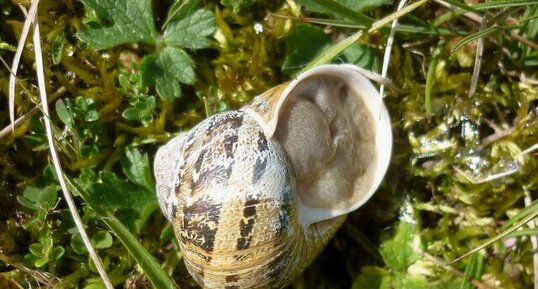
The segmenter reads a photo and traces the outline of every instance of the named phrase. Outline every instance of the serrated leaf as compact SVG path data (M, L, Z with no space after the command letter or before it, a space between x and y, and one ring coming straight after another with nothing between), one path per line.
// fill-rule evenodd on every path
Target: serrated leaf
M139 150L135 148L131 147L127 147L124 155L120 160L123 171L130 181L136 184L140 185L145 188L150 192L154 191L155 186L152 175L148 155L146 154L141 154Z
M192 84L196 78L194 68L194 62L190 57L183 49L171 47L167 47L160 52L155 53L145 57L141 64L140 69L142 73L142 80L145 85L148 86L155 84L157 91L162 98L170 100L181 96L181 83L188 84Z
M282 67L283 71L288 74L293 74L309 63L312 59L318 55L331 44L330 39L322 30L313 26L304 24L298 24L295 28L288 36L285 41L287 46L290 51Z
M155 43L159 39L159 35L155 27L151 0L84 0L83 2L86 8L93 9L103 21L101 23L97 22L88 23L84 28L77 33L78 37L92 48L96 50L100 50L109 48L123 44L139 42L150 43Z
M199 0L192 0L183 3L174 11L172 16L167 24L165 28L164 35L165 42L169 45L192 49L197 49L209 47L210 43L210 39L207 37L213 34L215 30L215 18L213 12L202 9L197 9Z
M94 184L89 195L92 203L100 205L100 209L116 212L121 220L131 229L138 231L150 215L158 206L155 193L142 187L136 186L124 180L118 178L114 173L108 172L102 172L100 175L101 182Z
M120 179L113 173L104 171L100 175L101 182L94 184L93 189L90 194L94 202L100 203L101 208L115 211L124 208L136 208L140 205L140 201L137 198L138 192L134 186L125 181Z
M407 267L419 259L420 255L413 249L412 244L415 234L413 230L413 225L407 222L401 221L393 238L382 243L380 252L386 265L393 270L401 271L405 271Z

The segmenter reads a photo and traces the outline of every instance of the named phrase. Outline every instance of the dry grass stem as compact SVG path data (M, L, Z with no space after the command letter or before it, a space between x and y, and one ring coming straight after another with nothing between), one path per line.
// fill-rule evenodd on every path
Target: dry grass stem
M0 261L8 265L16 268L25 274L33 278L38 284L42 284L48 287L51 287L58 283L60 280L58 277L54 276L50 273L37 270L26 267L22 263L18 262L13 262L10 257L0 252Z
M65 180L65 176L62 169L56 148L53 134L48 105L48 101L45 83L40 34L39 29L39 23L37 16L34 22L34 27L33 40L35 52L36 71L37 75L39 91L44 118L45 128L53 164L57 173L59 183L68 206L77 228L90 255L107 289L113 289L114 287L111 282L97 253L93 247L85 230L73 198L68 189ZM33 4L39 1L40 0L34 0Z
M394 40L395 30L396 32L396 27L398 23L398 19L395 19L392 23L390 32L385 49L384 53L383 64L381 73L381 77L385 78L387 74L388 68L389 66L391 53ZM397 10L398 12L402 10L406 3L406 0L401 0L398 5ZM382 83L379 90L380 97L383 98L384 94L385 87Z
M23 26L21 36L18 43L16 52L13 61L9 81L9 96L8 98L9 114L11 125L11 130L14 131L15 111L15 91L16 77L23 50L24 48L31 24L35 18L39 1L33 1L27 15L25 8L21 6L19 6L25 15L27 16Z
M29 120L40 111L41 108L39 106L35 106L27 112L21 116L17 118L14 122L0 131L0 140L4 139L6 137L12 133L13 133L15 129L25 122ZM64 94L67 90L64 86L62 86L48 98L48 104L50 104L56 100Z
M480 74L480 70L481 66L484 47L484 37L480 37L477 41L477 42L473 72L471 80L471 84L468 93L468 97L472 97L476 91ZM487 19L483 18L481 23L480 24L480 30L482 30L486 28L488 23Z

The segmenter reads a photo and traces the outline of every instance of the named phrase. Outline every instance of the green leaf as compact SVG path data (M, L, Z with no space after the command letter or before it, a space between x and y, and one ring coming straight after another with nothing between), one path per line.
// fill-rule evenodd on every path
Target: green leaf
M43 256L45 257L37 258L34 263L35 267L40 268L46 265L50 260L48 256Z
M337 44L332 46L324 51L324 52L311 61L306 66L302 68L301 72L304 72L318 65L325 64L330 62L338 55L343 51L362 37L363 32L360 30L354 34L353 34Z
M290 51L282 67L283 71L288 74L293 74L309 63L312 59L318 55L330 45L330 39L322 30L313 26L304 24L298 24L295 28L288 36L285 41L287 46Z
M51 44L51 54L52 62L57 65L61 62L65 40L65 33L62 32L57 35L56 36L53 40Z
M95 50L100 50L109 48L123 44L142 42L152 44L158 40L159 35L155 27L151 0L84 0L83 2L86 8L94 10L96 14L100 17L100 22L93 21L85 25L83 29L78 32L77 36Z
M93 202L98 202L101 208L113 211L116 211L123 208L130 208L137 209L144 201L140 199L140 190L136 190L136 187L129 183L118 178L114 173L104 171L100 173L100 178L101 182L94 184L93 189L90 195Z
M74 252L80 255L84 255L88 252L80 233L77 233L73 235L71 239L70 245Z
M65 253L65 249L61 246L55 246L52 252L52 259L55 260L59 260Z
M41 243L33 243L28 247L31 254L32 254L35 256L40 257L44 255L43 252L43 247Z
M181 96L181 90L180 83L189 84L193 84L196 77L194 69L194 62L190 57L183 49L171 47L168 47L161 51L150 55L144 58L141 64L140 69L142 73L142 80L145 85L148 86L155 84L157 91L162 98L170 100Z
M439 59L441 52L441 43L433 51L431 60L429 64L428 69L426 80L425 95L425 107L426 115L429 119L431 116L431 110L432 104L431 106L432 92L433 88L436 81L436 70Z
M24 134L24 143L34 151L40 151L48 149L48 141L45 133L44 126L40 122L39 117L33 117L30 121L30 133Z
M119 220L109 214L103 215L103 220L114 232L130 253L148 277L148 278L153 284L154 288L173 289L175 288L170 279L155 259L144 247L137 239Z
M242 8L247 8L255 3L255 1L253 0L220 0L221 4L224 6L232 9L234 13L238 13Z
M393 270L401 271L405 271L407 267L419 259L420 255L413 249L412 244L415 234L413 229L413 225L407 222L401 221L393 238L382 243L380 252L386 265Z
M107 210L102 208L100 203L95 201L88 193L88 191L83 190L70 180L70 185L85 199L88 204L96 213L100 215L103 221L114 233L127 249L129 253L137 262L137 263L147 276L153 285L154 288L173 289L175 288L171 280L156 260L128 229L113 215ZM156 200L154 200L154 205L157 206Z
M375 267L370 266L366 266L361 269L361 274L353 281L352 289L369 289L373 288L380 289L390 289L390 276L389 272L383 269Z
M151 189L150 191L143 187L136 186L126 181L119 179L114 173L108 172L101 172L100 176L101 182L94 184L89 195L92 203L98 203L101 209L117 213L119 218L132 230L139 231L144 223L152 212L158 207L156 196Z
M113 239L111 234L107 231L99 231L97 232L91 236L91 242L93 246L97 249L103 249L111 247L113 243Z
M538 5L538 2L535 0L501 0L499 1L490 1L483 3L479 3L475 5L471 6L475 9L480 10L495 9L500 8L505 9L509 7L516 7L523 6Z
M363 44L355 43L350 46L342 52L346 59L346 63L351 63L363 68L373 71L379 72L381 69L381 63L377 55L377 50L367 45Z
M122 117L128 120L139 121L145 126L149 124L153 121L153 116L155 113L156 104L156 100L154 96L140 95L132 106L125 109L122 113Z
M44 209L48 209L52 208L56 205L57 199L57 194L60 187L54 183L43 188L31 187L27 187L24 191L22 195L17 197L17 200L24 206L33 210Z
M472 289L476 287L470 282L474 279L480 279L482 273L484 262L484 257L479 254L475 254L470 257L468 264L465 269L464 275L460 284L460 289Z
M23 264L25 264L27 266L36 266L35 263L41 258L31 254L26 254L23 258Z
M74 110L75 110L78 116L82 118L85 122L94 122L98 120L99 118L99 114L97 110L96 109L95 101L94 99L81 96L78 96L75 100Z
M130 181L136 184L140 185L148 190L148 191L153 193L155 188L148 156L147 154L141 154L139 150L130 146L125 149L125 154L120 160L123 171Z
M314 12L328 14L338 18L344 18L349 20L356 24L360 24L365 26L369 26L373 23L373 19L359 12L362 8L363 9L379 6L390 1L391 0L370 0L366 1L350 0L298 0L297 2L308 10Z
M471 34L467 36L462 39L451 49L451 53L453 53L460 48L466 44L479 38L484 37L490 34L494 33L498 31L505 30L509 29L511 27L505 26L492 26ZM513 27L511 28L515 28L517 27Z
M413 276L409 274L400 272L394 272L391 279L391 284L389 288L415 289L427 289L431 288L431 284L430 284L421 276Z
M210 46L210 39L207 37L213 34L215 30L215 18L212 12L202 9L196 9L198 5L199 1L195 0L191 0L183 3L178 8L170 19L165 28L164 35L165 42L169 45L193 49L205 48Z
M73 124L74 122L73 117L66 104L62 99L58 99L60 100L56 101L55 106L56 112L61 121L69 128L73 128Z

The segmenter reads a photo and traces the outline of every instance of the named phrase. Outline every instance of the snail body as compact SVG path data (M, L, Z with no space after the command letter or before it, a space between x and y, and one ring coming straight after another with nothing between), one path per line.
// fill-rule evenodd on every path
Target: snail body
M165 216L172 222L187 268L196 281L204 288L281 288L295 279L321 251L343 222L347 214L362 205L376 190L388 166L392 138L387 110L372 84L351 65L323 65L310 70L300 75L293 81L279 85L258 96L248 105L239 110L215 114L185 133L181 134L159 149L156 156L154 166L158 199Z

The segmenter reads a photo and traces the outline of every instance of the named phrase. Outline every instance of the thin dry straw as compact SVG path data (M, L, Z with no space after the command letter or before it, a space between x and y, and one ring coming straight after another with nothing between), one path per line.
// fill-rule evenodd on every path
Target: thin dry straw
M383 67L382 66L381 76L382 78L386 78L387 73L390 61L391 53L394 40L395 30L396 32L396 27L398 23L398 19L396 19L392 22L391 27L391 29L387 42L384 54ZM401 0L397 8L397 11L400 11L405 6L406 2L406 0ZM381 98L385 97L384 96L385 85L381 84L379 91Z
M49 114L48 102L45 84L45 78L43 64L40 34L38 18L35 16L34 23L34 30L33 39L35 51L36 72L38 80L38 84L41 103L44 116L44 121L50 152L52 159L64 197L68 205L69 209L85 245L107 289L112 289L114 288L104 268L100 258L94 249L83 226L82 221L78 212L72 196L69 191L65 182L64 175L55 146L54 136L52 130ZM37 5L38 0L34 0L32 4Z
M16 77L20 61L24 47L29 31L32 22L36 15L39 1L32 1L31 7L26 16L27 17L22 30L21 37L19 41L12 65L10 77L9 82L9 99L8 97L9 114L11 126L11 130L14 131L15 111L15 89ZM21 5L21 9L25 12L25 10Z

